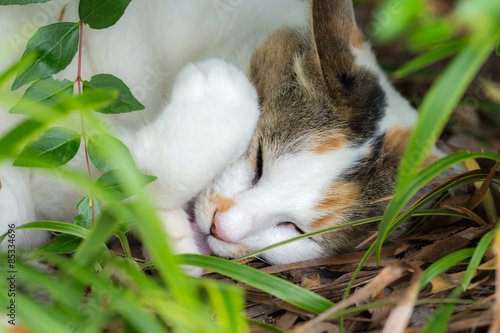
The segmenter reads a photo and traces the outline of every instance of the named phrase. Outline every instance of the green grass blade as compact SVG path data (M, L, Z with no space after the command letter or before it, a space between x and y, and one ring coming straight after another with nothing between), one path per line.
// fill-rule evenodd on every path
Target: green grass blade
M470 257L474 254L475 248L466 248L452 253L440 259L429 266L423 273L420 285L420 290L422 290L431 280L451 267L456 264Z
M489 245L495 235L495 231L493 230L484 235L475 249L466 271L461 283L457 288L455 288L447 298L453 301L459 298L462 293L466 290L474 274L482 259L485 252L489 249ZM450 303L448 304L442 304L435 309L430 316L425 326L424 333L433 333L446 332L450 318L455 308L455 303Z
M404 206L418 191L422 187L442 172L455 164L468 159L485 158L497 161L500 161L500 156L491 152L473 153L462 151L445 157L433 163L421 171L412 179L408 180L408 182L404 187L397 191L394 197L389 204L383 217L379 227L379 233L375 242L377 249L377 258L380 251L381 247L389 232L391 223L400 213Z
M117 231L115 234L119 240L123 250L126 257L131 258L132 258L132 254L131 251L127 237L123 232Z
M35 221L31 222L21 225L14 230L45 230L55 232L59 232L75 236L82 238L86 238L88 235L88 230L78 226L67 223L54 221ZM3 234L0 238L0 242L4 240L7 234Z
M404 65L393 73L396 78L401 78L407 76L416 72L438 61L455 54L461 50L462 50L466 43L464 40L456 40L447 42L421 55L409 62Z
M247 332L248 330L246 318L243 316L245 303L244 298L244 291L240 288L234 285L217 283L215 281L204 279L202 284L209 295L211 303L217 314L216 319L221 327L225 327L229 332Z
M419 110L419 119L409 141L409 145L402 160L399 170L397 185L398 191L403 191L405 186L418 171L444 127L451 113L479 69L491 52L491 48L500 38L500 30L491 33L485 32L471 37L467 46L453 60L446 70L437 80L425 97Z
M474 251L461 283L457 288L455 288L447 298L451 301L458 299L462 293L466 290L472 279L473 275L480 263L485 252L489 249L489 245L495 235L495 231L490 231L483 236ZM437 333L446 331L449 321L455 307L455 303L450 303L448 304L442 304L435 309L429 318L423 333Z
M479 242L471 259L461 283L463 290L466 290L472 279L474 274L482 259L485 253L485 252L489 250L490 246L489 246L494 236L495 231L490 231L484 235Z
M256 269L220 258L189 254L180 255L185 264L203 268L214 271L232 278L264 291L289 303L313 313L319 313L323 312L334 304L328 300L318 295L282 279L262 272Z
M453 109L458 103L465 90L490 53L492 47L500 38L500 30L495 31L478 33L471 37L468 44L454 59L445 71L438 79L425 97L420 108L419 119L415 128L410 138L409 143L400 165L397 180L396 193L394 198L389 205L380 224L379 233L376 241L377 251L377 262L379 257L382 245L387 236L390 223L397 215L407 201L412 197L407 194L414 195L420 187L415 187L412 181L423 163L444 127ZM432 175L436 177L439 173L437 169Z
M111 216L105 212L103 212L100 217L95 226L90 231L88 236L82 243L77 251L73 257L73 260L83 266L90 262L97 255L105 248L104 243L108 240L112 233L116 230L118 223L117 219Z

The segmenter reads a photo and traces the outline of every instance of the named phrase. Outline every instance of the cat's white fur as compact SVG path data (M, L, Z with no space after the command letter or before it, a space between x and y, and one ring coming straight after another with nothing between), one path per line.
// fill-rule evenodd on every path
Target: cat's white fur
M244 152L255 127L259 113L256 93L244 74L253 49L269 32L283 25L299 26L305 21L305 4L300 0L254 1L209 1L201 0L179 1L150 0L146 2L132 1L123 16L115 26L102 30L84 28L82 78L89 80L94 74L109 73L121 78L145 107L145 111L108 117L144 172L160 176L152 186L155 191L159 212L171 237L175 240L177 252L197 252L187 217L181 206L209 183L213 177ZM5 163L0 166L0 234L6 232L10 223L17 225L39 219L70 221L77 214L76 205L81 196L37 171L12 167ZM0 7L0 44L2 48L0 71L19 58L29 37L41 26L57 22L64 7L64 21L76 22L78 1L54 0L43 4ZM39 246L49 239L48 233L40 231L17 231L16 246ZM0 135L4 134L17 122L19 117L7 114L5 108L0 113ZM75 79L77 72L76 57L69 67L54 77ZM75 161L84 161L77 156Z

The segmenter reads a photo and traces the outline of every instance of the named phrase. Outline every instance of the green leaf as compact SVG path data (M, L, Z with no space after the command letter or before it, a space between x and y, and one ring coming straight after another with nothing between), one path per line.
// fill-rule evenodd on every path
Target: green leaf
M87 195L81 200L77 206L78 212L79 210L79 215L74 218L73 224L80 226L86 229L90 229L94 226L92 205L90 195ZM99 203L98 199L94 195L94 211L97 220L100 214Z
M445 58L455 54L461 50L466 44L464 40L456 40L449 42L445 43L423 54L407 63L397 70L394 74L397 78L401 78L416 72L427 66Z
M32 167L59 167L65 164L75 156L79 148L81 139L81 135L69 129L61 127L54 127L44 132L41 137L27 144L19 156L13 163L15 166Z
M10 109L10 113L30 115L33 104L39 103L43 103L47 106L53 106L61 99L72 95L74 82L67 80L59 81L49 77L35 82L27 89L22 98L14 107Z
M112 170L107 172L99 178L96 182L96 186L100 187L109 193L117 200L122 200L129 197L135 193L129 193L121 183L118 178L116 174L117 170ZM141 181L143 187L157 179L157 177L141 174L139 174Z
M117 90L120 93L116 100L106 107L95 110L101 113L112 114L125 113L144 109L144 107L132 94L123 81L110 74L98 74L91 78L90 82L84 81L84 89L93 89L108 88Z
M79 23L56 23L42 27L34 34L28 42L26 49L22 57L23 58L32 53L36 54L36 58L34 62L25 69L19 72L12 86L12 90L15 90L27 83L31 81L50 76L59 72L67 67L74 57L78 49L79 33Z
M79 7L79 16L82 21L94 29L103 29L112 26L120 19L131 0L80 0Z
M449 23L443 20L432 20L431 22L424 24L413 31L411 35L408 40L408 44L414 49L420 49L427 48L439 45L439 44L448 40L452 37L453 33L453 29Z
M46 2L51 0L0 0L0 5L23 5L33 3L41 3Z
M496 55L499 56L500 56L500 45L499 43L496 47Z
M474 1L464 0L459 0L455 6L454 15L465 22L473 29L477 31L483 30L495 30L499 28L500 18L500 7L497 0L478 0Z
M271 294L291 304L316 314L323 312L335 304L312 292L287 281L260 271L256 269L220 258L190 254L184 254L178 256L184 264L211 270L242 282Z
M16 158L27 141L31 138L42 133L47 127L66 117L74 110L85 110L109 104L115 97L115 90L100 90L86 92L80 95L70 97L63 99L58 105L61 107L53 108L48 108L39 104L33 106L37 109L30 119L25 120L5 134L0 140L0 162L7 158Z
M72 253L77 249L81 242L82 238L72 235L66 234L61 234L56 238L36 249L31 252L30 255L36 258L43 254L61 254Z
M85 91L82 94L71 97L61 101L61 106L69 110L84 110L97 109L105 107L111 104L118 95L117 91L112 89L101 89L97 90Z
M372 25L369 30L369 34L374 43L386 43L400 36L416 19L424 10L426 5L424 0L386 0L388 1L383 1L374 14Z
M113 169L118 169L122 163L117 163L113 157L112 159L113 154L110 154L109 149L111 149L119 154L130 162L132 166L134 164L132 156L128 148L117 138L107 135L102 134L102 135L89 136L88 149L89 157L94 165L98 170L107 172Z

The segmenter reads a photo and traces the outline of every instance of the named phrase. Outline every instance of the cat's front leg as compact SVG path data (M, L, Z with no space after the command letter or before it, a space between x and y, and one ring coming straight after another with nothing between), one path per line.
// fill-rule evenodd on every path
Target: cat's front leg
M230 163L243 154L249 144L259 117L258 97L255 90L242 71L233 65L218 59L209 59L198 63L189 64L180 72L175 82L170 103L156 121L138 131L127 143L139 167L145 172L159 177L152 185L160 207L165 208L179 207L192 198L200 191L220 172Z
M188 253L199 254L200 252L196 243L194 235L186 212L180 207L172 209L161 209L158 214L162 222L164 227L167 231L174 251L174 253ZM191 276L201 276L203 270L201 268L192 266L183 266L185 273Z

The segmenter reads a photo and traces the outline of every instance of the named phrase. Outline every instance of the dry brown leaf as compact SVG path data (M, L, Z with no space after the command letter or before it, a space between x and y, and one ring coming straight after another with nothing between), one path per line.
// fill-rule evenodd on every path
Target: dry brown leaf
M471 240L479 238L489 231L492 230L492 225L485 225L487 226L477 227L472 227L462 231L455 234L455 236L460 237L462 237Z
M446 198L440 203L439 207L450 206L463 206L470 200L471 196L471 194L458 194Z
M468 239L461 237L450 237L441 240L437 240L432 244L423 248L423 249L412 256L411 255L411 259L418 261L430 262L434 262L442 258L451 253L464 248L468 245L469 241Z
M468 318L454 322L450 323L447 328L449 332L461 332L459 331L477 332L478 328L491 326L492 320L493 315L491 311L487 310L488 311L477 312L472 315ZM497 333L500 331L491 330L492 327L490 327L490 331L487 332L493 333Z
M496 333L500 332L500 288L497 286L500 286L500 232L497 231L494 238L493 245L493 250L495 251L496 255L495 261L496 265L495 286L496 284L495 293L496 296L493 316L493 323L490 328L489 333Z
M330 323L322 322L316 324L308 327L307 330L308 331L304 331L303 332L302 327L308 324L309 322L304 325L299 326L295 331L296 332L320 333L340 333L339 327L335 325Z
M394 281L402 277L407 269L400 265L386 267L369 283L358 291L329 309L312 319L307 323L296 330L296 333L303 332L301 333L310 332L313 327L319 323L321 323L336 312L366 299L376 292L384 288Z
M415 271L412 278L412 282L410 286L404 293L401 299L396 306L388 318L383 330L383 333L402 333L405 329L410 321L418 294L421 278L423 273L421 269L417 267L418 268L413 268Z
M480 265L477 269L480 270L495 270L496 268L496 259L492 259Z
M494 81L482 78L480 80L480 85L482 89L488 98L492 101L496 103L500 103L500 85Z
M431 283L432 287L430 292L428 293L432 294L436 294L436 293L451 289L459 285L461 283L460 282L450 278L444 278L445 274L441 274L432 279L430 283Z
M301 287L308 289L319 286L322 284L320 275L318 274L314 275L313 275L303 278L301 283Z
M482 285L489 280L491 275L490 274L486 274L484 278L480 279L477 281L473 283L472 283L468 286L467 290L471 290L477 287ZM474 276L475 278L477 275L477 273L475 273Z
M497 169L500 164L498 161L490 171L484 182L478 182L474 183L477 189L474 193L469 201L465 207L471 210L482 204L488 217L489 222L493 224L497 222L498 218L498 214L493 196L490 187L495 175L499 176L498 175ZM472 159L473 160L466 160L464 163L465 167L471 171L476 170L481 168L476 161Z
M287 264L265 267L260 270L264 272L270 274L275 274L281 272L295 269L313 267L329 265L338 265L345 264L358 263L363 257L366 251L359 251L361 252L356 252L337 255L325 258L321 258L312 260L308 260ZM389 246L382 248L380 258L392 257L397 246ZM373 255L369 258L375 258L375 255Z
M390 306L384 306L380 307L376 307L371 309L369 309L369 311L371 315L371 320L372 322L370 326L371 328L380 327L382 322L383 321L389 316L391 308ZM384 300L387 298L384 290L382 290L377 293L373 295L372 296L370 300L371 303Z
M289 311L288 311L280 318L279 318L275 326L280 329L284 331L287 331L291 329L297 320L299 316L299 314Z
M481 226L484 226L489 225L483 219L473 212L467 208L466 207L458 206L453 206L455 207L449 206L445 206L444 208L448 210L449 210L464 214L466 215L474 221Z

